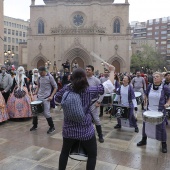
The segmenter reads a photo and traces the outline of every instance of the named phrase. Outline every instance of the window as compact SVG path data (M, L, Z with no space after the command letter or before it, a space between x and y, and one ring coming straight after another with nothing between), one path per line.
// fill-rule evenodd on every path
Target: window
M16 46L16 51L18 51L18 46Z
M167 23L168 18L167 17L163 17L165 18L162 18L162 23Z
M161 46L160 49L162 50L166 49L166 46Z
M12 51L16 50L15 49L13 45L12 47Z
M18 38L16 38L16 42L18 45Z
M170 40L168 40L167 43L170 44Z
M8 50L11 50L11 46L9 44L8 46Z
M26 37L26 35L24 31L23 33L23 37Z
M19 42L22 42L22 39L19 39Z
M166 38L168 37L165 36L161 37L161 39L168 39Z
M23 42L26 42L24 39Z
M11 22L9 22L9 26L11 26Z
M11 29L8 29L8 34L11 34Z
M8 37L8 42L11 43L11 37Z
M38 34L44 34L44 22L41 20L39 20L38 25Z
M15 30L12 30L12 35L15 35Z
M161 44L166 44L166 41L161 41Z
M168 43L167 48L170 48L170 44L169 45Z
M152 32L148 32L147 35L152 35Z
M156 33L155 31L155 35L159 35L159 31L157 31Z
M16 31L16 36L18 36L18 31Z
M155 19L155 23L154 21L155 24L159 24L159 19Z
M159 26L156 26L155 29L159 29Z
M7 30L8 29L4 28L4 34L7 34Z
M4 42L7 42L7 38L8 37L4 36Z
M19 24L17 24L17 28L19 28Z
M166 29L167 28L166 24L165 26L161 26L161 29Z
M152 27L148 28L146 29L148 30L152 30Z
M161 34L167 34L167 31L161 31Z
M19 34L19 36L22 36L22 31L20 31Z
M112 32L116 33L120 33L120 23L119 19L116 19L114 22L114 31Z
M15 43L15 38L12 38L12 43Z
M4 51L7 51L7 45L4 45Z

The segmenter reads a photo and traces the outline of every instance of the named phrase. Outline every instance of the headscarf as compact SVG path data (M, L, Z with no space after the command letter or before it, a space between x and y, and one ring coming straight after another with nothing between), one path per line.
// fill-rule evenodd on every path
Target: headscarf
M33 88L35 88L34 80L35 81L37 81L40 76L38 72L38 75L35 75L35 71L38 71L37 67L36 69L35 67L32 71L33 75L32 73L32 80Z
M25 83L24 78L26 78L25 74L25 70L24 67L20 66L21 67L18 67L16 74L16 75L15 79L18 86L18 89L17 90L21 89L22 92L23 88L23 87ZM23 70L22 74L21 75L20 77L20 73L19 75L20 72L18 71ZM21 82L21 83L20 84L20 82Z

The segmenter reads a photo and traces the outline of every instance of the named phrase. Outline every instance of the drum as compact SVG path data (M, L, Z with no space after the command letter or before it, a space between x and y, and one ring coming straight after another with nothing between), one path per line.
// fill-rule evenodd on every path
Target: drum
M112 95L110 94L106 94L103 99L101 104L103 105L107 105L112 103Z
M37 116L42 113L43 113L44 109L44 106L42 101L33 101L33 103L32 101L30 105L31 105L32 114L33 116Z
M142 101L142 96L141 92L133 92L135 93L135 97L137 102L137 106L138 105L142 104L143 100Z
M164 121L164 117L162 112L152 111L145 111L143 114L143 121L147 123L150 123L156 125L160 124Z
M120 104L113 104L113 108L112 115L113 116L117 118L121 118L128 119L129 117L130 112L130 108Z
M170 117L170 107L166 108L166 113L167 117Z
M72 147L69 154L69 157L72 159L80 161L87 161L88 157L86 152L84 148L82 146L81 141L77 141Z

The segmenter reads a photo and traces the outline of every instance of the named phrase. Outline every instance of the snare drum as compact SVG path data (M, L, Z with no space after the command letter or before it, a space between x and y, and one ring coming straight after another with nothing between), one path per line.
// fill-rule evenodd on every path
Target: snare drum
M113 103L112 102L112 95L110 94L106 94L103 99L101 104L106 105Z
M69 154L69 157L72 159L80 161L87 161L88 157L86 152L84 148L82 146L81 141L77 141L72 147Z
M137 106L138 105L142 104L143 100L142 102L142 96L141 92L133 92L135 93L135 97L137 102Z
M30 105L31 105L32 114L33 116L37 116L42 113L44 112L44 106L42 101L33 101L33 103L32 101Z
M143 121L149 123L156 125L160 124L164 121L164 117L162 112L152 111L145 111L143 114Z
M113 107L112 116L116 117L117 118L121 118L128 119L129 117L130 112L130 108L120 104L114 104Z

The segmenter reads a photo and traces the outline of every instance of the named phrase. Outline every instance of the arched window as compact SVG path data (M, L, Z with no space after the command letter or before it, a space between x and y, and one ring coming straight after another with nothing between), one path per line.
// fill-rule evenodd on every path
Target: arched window
M116 33L120 33L120 23L119 19L116 19L114 22L114 28L113 32Z
M41 20L39 20L38 23L38 34L44 34L44 22Z

